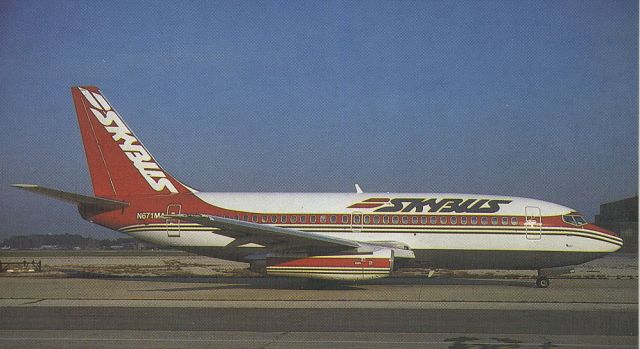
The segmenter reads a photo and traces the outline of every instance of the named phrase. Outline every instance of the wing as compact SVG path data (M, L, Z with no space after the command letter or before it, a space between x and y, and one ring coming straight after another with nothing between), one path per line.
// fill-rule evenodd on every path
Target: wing
M297 230L254 223L207 215L177 214L175 215L165 215L165 217L178 219L210 227L219 228L215 233L237 239L227 247L235 247L250 243L256 243L267 247L271 250L292 251L298 251L310 253L322 253L340 251L352 251L364 248L368 245L356 241L331 237Z
M369 253L382 250L391 250L396 258L415 258L413 251L405 243L393 241L375 241L361 242L348 239L344 239L291 229L236 220L215 216L196 214L175 214L164 217L177 219L219 229L215 233L236 239L228 247L235 247L250 243L255 243L265 246L272 252L302 252L312 255L324 255L337 252L362 253Z

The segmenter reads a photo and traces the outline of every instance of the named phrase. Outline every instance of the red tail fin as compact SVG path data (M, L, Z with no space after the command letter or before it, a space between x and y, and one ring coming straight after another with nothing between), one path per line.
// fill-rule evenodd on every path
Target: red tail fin
M98 87L72 87L72 93L95 195L113 197L146 194L169 194L190 191L160 167L149 152L124 122L120 116L102 94Z

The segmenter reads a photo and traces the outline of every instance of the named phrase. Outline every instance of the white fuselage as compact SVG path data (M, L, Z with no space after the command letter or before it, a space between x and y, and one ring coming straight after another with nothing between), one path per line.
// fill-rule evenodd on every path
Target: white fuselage
M564 223L561 217L575 211L567 207L539 200L502 196L460 194L398 193L205 193L194 192L203 203L221 209L217 214L224 217L271 225L364 242L392 241L400 243L415 251L418 264L423 255L428 262L432 256L440 256L436 264L447 263L439 260L458 259L454 255L476 253L482 261L477 267L483 267L491 255L520 256L534 260L560 254L579 256L576 261L582 261L586 255L597 256L620 249L622 240L592 225L571 225ZM147 224L137 224L120 227L120 231L157 244L197 250L209 249L212 256L232 242L232 238L216 234L214 228L203 227L193 223ZM260 245L250 244L236 249L238 260L261 249ZM382 199L389 201L371 203L367 200ZM502 202L491 207L491 201ZM533 262L522 260L524 266ZM515 260L513 264L520 268L520 264ZM469 203L484 204L475 207ZM228 252L221 255L228 257Z

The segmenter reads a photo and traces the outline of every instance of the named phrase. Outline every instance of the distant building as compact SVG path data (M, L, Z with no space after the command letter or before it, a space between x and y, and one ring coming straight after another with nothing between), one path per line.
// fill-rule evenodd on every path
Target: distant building
M628 252L633 252L637 253L638 249L638 196L620 200L603 204L600 205L600 213L595 216L595 224L604 228L618 233L624 241L624 246L621 251Z
M42 245L41 244L40 249L45 250L55 250L59 249L58 245Z

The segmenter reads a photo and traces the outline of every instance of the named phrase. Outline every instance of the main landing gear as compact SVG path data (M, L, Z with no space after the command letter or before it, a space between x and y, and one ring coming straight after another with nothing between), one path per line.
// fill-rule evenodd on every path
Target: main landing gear
M536 280L536 286L539 288L546 288L550 285L550 281L547 277L543 276L538 276L538 277Z

